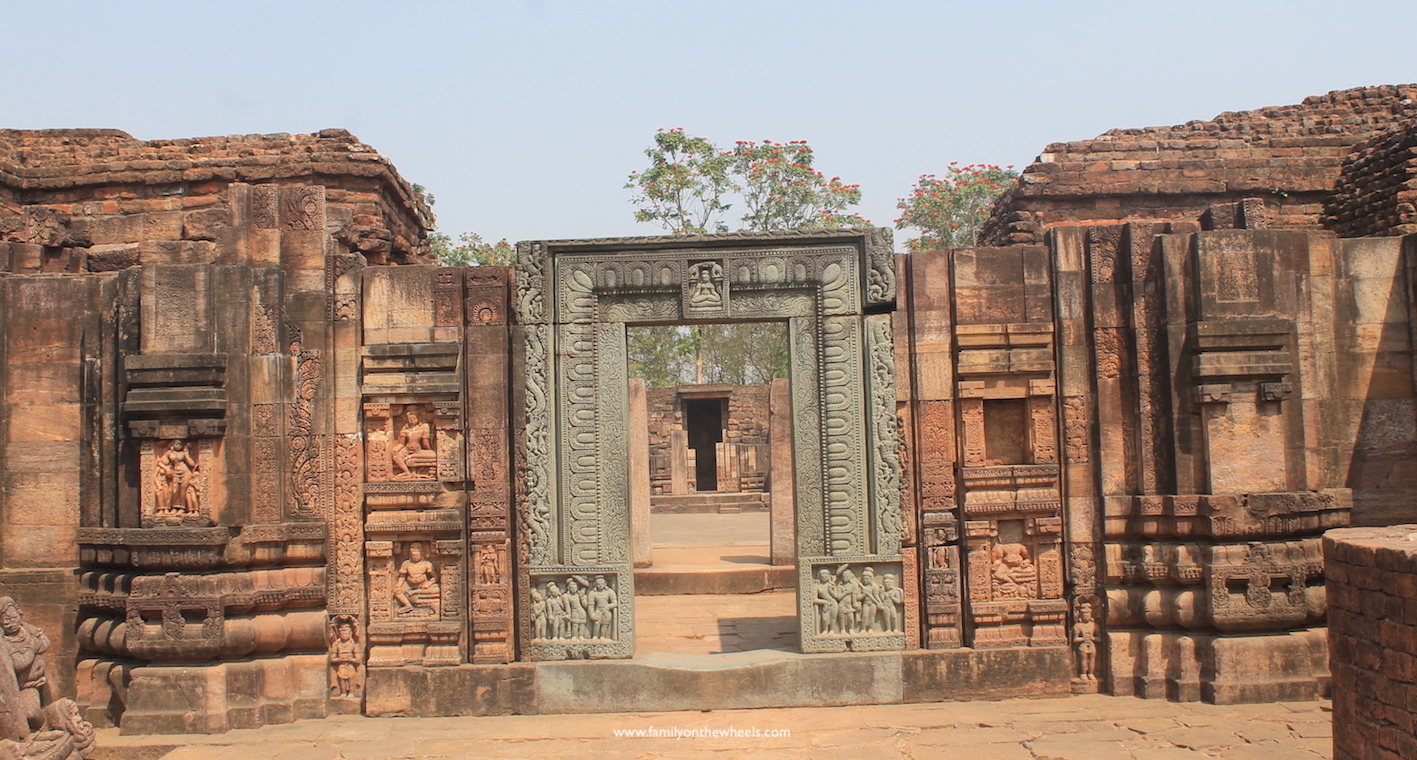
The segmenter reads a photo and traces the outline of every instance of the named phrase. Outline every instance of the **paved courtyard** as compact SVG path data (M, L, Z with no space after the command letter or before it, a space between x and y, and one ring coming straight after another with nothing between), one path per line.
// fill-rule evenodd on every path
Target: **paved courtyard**
M523 716L464 718L381 718L343 717L206 736L119 736L115 728L100 731L98 760L329 760L468 758L600 758L634 760L674 759L830 758L834 760L1109 760L1312 760L1331 757L1330 711L1327 702L1218 706L1091 695L1059 698L876 706L639 714Z

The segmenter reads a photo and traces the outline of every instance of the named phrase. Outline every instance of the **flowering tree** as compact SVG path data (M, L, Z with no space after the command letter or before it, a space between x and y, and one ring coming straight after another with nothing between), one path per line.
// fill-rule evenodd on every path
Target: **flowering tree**
M707 140L687 134L681 127L656 132L653 146L644 152L652 163L648 169L631 173L625 187L637 192L632 201L638 208L635 214L636 221L659 224L675 234L700 234L708 232L727 232L727 227L717 218L730 207L722 201L722 195L737 189L729 174L732 159Z
M902 214L895 222L897 229L912 228L920 231L920 236L906 241L909 251L943 249L973 245L996 200L1011 184L1018 175L1011 165L1003 168L994 165L974 164L960 167L956 161L948 166L946 178L938 178L932 174L922 175L910 195L897 201Z
M505 238L495 243L486 243L478 233L464 233L459 236L457 245L454 245L450 236L440 232L433 232L428 235L429 247L442 265L450 266L509 265L514 261L514 246Z
M815 229L870 225L859 215L841 213L848 208L859 203L861 196L859 185L845 185L839 177L827 178L813 167L813 151L805 141L791 141L787 143L738 141L731 154L733 173L742 178L742 195L746 211L741 220L740 229L753 232L792 229Z

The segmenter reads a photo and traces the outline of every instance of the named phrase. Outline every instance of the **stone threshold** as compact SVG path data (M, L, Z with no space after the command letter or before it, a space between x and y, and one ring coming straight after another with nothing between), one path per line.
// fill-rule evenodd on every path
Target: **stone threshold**
M713 565L659 565L635 570L635 594L640 595L656 595L751 594L780 589L794 589L796 585L796 567L791 565L746 564L737 566L722 563Z
M708 655L700 654L649 653L627 660L565 661L429 668L418 666L368 669L364 714L371 716L436 716L644 712L892 704L1068 694L1071 666L1068 648L1039 648L926 650L809 655L767 650Z

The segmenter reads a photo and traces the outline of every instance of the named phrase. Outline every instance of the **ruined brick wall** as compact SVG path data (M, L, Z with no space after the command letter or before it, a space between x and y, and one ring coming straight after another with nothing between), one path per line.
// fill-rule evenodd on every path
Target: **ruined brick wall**
M1345 160L1338 187L1325 207L1324 225L1344 237L1393 236L1417 233L1417 119L1360 144Z
M424 238L434 219L427 206L385 158L344 130L331 129L312 134L279 134L140 141L118 130L84 129L79 130L0 130L0 241L59 249L51 253L26 251L28 257L42 256L44 271L108 271L139 263L188 263L210 259L222 232L220 210L233 204L229 189L234 184L325 185L325 223L333 236L374 263L429 261ZM154 241L190 241L194 245L138 247Z
M651 471L651 489L654 494L672 493L670 469L674 463L672 432L685 430L683 399L685 394L719 394L728 401L723 442L750 445L765 445L770 443L769 424L770 385L735 386L731 385L690 385L670 388L648 388L646 393ZM686 480L693 481L692 474Z
M1413 736L1417 718L1417 524L1381 528L1354 528L1329 531L1324 537L1333 697L1334 760L1394 760L1417 757L1417 737Z
M1046 229L1053 225L1128 220L1198 220L1210 206L1250 198L1262 200L1269 216L1263 226L1276 228L1319 229L1326 201L1340 181L1344 159L1353 147L1417 114L1417 84L1355 88L1307 98L1302 104L1223 114L1209 121L1192 121L1176 126L1112 130L1094 139L1049 145L998 204L980 235L981 244L1039 244Z

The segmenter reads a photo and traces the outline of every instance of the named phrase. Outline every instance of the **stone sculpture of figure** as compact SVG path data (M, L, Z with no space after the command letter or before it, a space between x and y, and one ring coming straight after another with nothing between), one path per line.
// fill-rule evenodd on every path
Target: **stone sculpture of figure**
M1082 601L1078 606L1078 619L1073 628L1072 640L1075 645L1079 678L1086 681L1096 681L1097 645L1096 624L1093 619L1092 604Z
M335 696L348 697L355 695L360 685L360 644L355 628L354 620L348 615L340 615L332 621L333 634L329 650L328 657L331 673L331 691Z
M566 637L566 631L569 620L567 601L560 588L553 580L546 583L547 619L550 627L549 638L554 639L561 639Z
M1017 543L997 544L993 550L993 589L995 598L1006 599L1031 598L1033 594L1033 587L1037 579L1037 571L1029 557L1026 546Z
M549 628L548 613L548 604L545 593L540 589L533 586L531 590L533 630L533 639L544 639L548 637Z
M818 618L818 635L830 633L838 632L838 599L834 596L835 584L831 572L825 568L821 568L818 573L818 577L814 587L814 604L817 610Z
M194 478L199 466L192 457L185 441L178 440L171 443L167 451L155 458L156 511L160 513L195 513L199 511L200 493Z
M413 543L409 550L409 558L401 563L398 573L398 582L394 595L394 599L400 611L407 611L417 607L434 607L438 599L439 587L434 570L433 564L424 557L422 543Z
M44 632L36 626L24 622L19 608L11 597L0 597L0 698L0 713L9 713L0 717L9 727L0 730L0 736L15 739L23 739L32 731L38 730L44 723L42 707L49 702L49 689L42 654L50 648L50 641Z
M417 410L411 409L407 412L405 424L399 431L394 440L391 458L398 472L394 473L394 479L401 480L424 479L433 479L436 472L437 458L433 445L429 424L421 421Z
M838 571L840 578L833 595L838 604L838 633L854 633L860 630L860 616L862 600L864 596L864 588L853 572L844 565Z
M95 738L93 725L82 719L75 701L65 698L51 701L42 653L48 650L51 642L41 629L24 621L19 608L11 597L0 597L0 760L81 760L93 748Z
M618 601L615 591L608 586L604 576L596 576L594 580L594 587L588 595L589 603L588 613L591 621L591 633L594 638L603 639L615 639L614 621L615 611L618 607Z
M499 578L499 572L497 551L495 546L491 544L484 544L479 551L479 577L481 583L490 585L498 583Z
M588 584L582 576L574 576L566 580L566 588L565 595L567 611L568 630L566 634L567 638L580 639L589 638L587 600L586 596Z
M882 589L881 593L883 629L888 632L903 632L903 627L901 619L901 610L905 600L905 594L904 589L898 587L895 575L887 574L882 577Z
M881 588L876 582L874 567L867 566L863 571L861 579L862 593L859 627L859 632L876 632L880 631L879 615L883 602L880 595Z
M722 296L718 289L717 280L722 277L722 266L716 262L704 262L693 266L694 280L689 297L689 306L697 308L708 308L721 307L723 303Z

